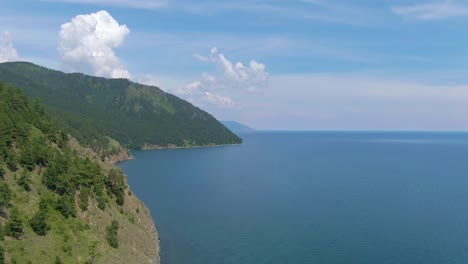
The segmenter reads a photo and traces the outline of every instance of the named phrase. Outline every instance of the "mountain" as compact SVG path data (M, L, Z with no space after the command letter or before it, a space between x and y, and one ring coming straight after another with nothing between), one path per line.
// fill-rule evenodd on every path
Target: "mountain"
M233 132L237 134L246 133L256 131L256 130L250 127L234 121L221 121L221 123Z
M159 263L159 246L156 230L148 209L133 195L122 172L111 164L102 162L100 156L88 148L82 146L73 138L68 135L48 117L44 108L37 100L31 102L20 90L0 83L0 263Z
M132 82L126 79L110 79L90 76L79 73L73 73L67 74L59 71L48 69L28 62L9 62L0 64L0 82L9 83L19 88L27 95L31 97L38 97L46 106L46 110L53 120L62 126L82 143L97 150L107 148L109 144L109 137L116 140L125 147L137 149L147 146L161 147L176 146L213 145L239 143L243 141L208 113L173 95L165 92L156 87L144 85Z

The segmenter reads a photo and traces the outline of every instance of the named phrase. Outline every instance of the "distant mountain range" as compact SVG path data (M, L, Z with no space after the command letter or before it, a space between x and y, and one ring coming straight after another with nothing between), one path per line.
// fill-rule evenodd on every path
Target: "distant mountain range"
M233 132L237 134L247 133L256 131L255 129L240 123L233 121L222 121L220 122Z
M110 79L90 76L79 73L72 73L68 74L58 71L49 69L27 62L0 63L0 82L11 84L19 88L27 95L31 97L38 97L46 106L46 110L55 122L66 128L68 132L82 143L95 149L104 148L110 143L108 137L116 140L125 147L137 149L147 146L163 147L174 146L185 146L214 145L240 143L243 141L208 113L173 95L165 92L156 87L144 85L132 82L126 79Z

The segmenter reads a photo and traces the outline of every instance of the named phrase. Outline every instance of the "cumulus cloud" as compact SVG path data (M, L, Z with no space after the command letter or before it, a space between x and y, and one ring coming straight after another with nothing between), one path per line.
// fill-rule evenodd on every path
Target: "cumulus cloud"
M4 31L0 38L0 63L5 62L11 61L15 61L19 59L18 53L17 52L13 45L9 32L5 31Z
M462 16L468 16L468 6L457 2L454 0L444 0L446 1L433 2L410 5L398 6L392 7L392 11L396 14L405 18L411 19L426 20L437 20L450 18Z
M262 91L267 86L269 75L264 64L258 62L253 60L246 66L240 62L234 63L227 59L225 55L221 53L214 46L206 57L198 54L192 56L197 60L206 63L212 63L216 68L215 73L203 73L199 79L175 91L176 94L184 98L197 105L204 107L209 106L223 108L231 108L237 106L231 96L240 95L244 93L253 93Z
M121 25L106 11L98 11L100 12L76 16L69 22L62 25L60 33L60 45L58 49L64 68L69 71L78 71L103 77L118 78L130 78L129 72L123 65L113 50L121 45L130 32L126 25Z

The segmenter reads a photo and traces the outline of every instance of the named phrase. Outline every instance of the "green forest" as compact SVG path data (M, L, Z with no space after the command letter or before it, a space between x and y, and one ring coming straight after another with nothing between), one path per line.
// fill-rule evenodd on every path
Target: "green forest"
M95 263L106 250L119 247L119 227L124 223L125 228L131 231L135 216L125 207L127 186L125 177L119 169L107 168L91 157L85 157L69 144L71 139L46 113L45 109L38 100L31 101L18 89L0 83L0 263L4 263L7 256L10 263L52 263L52 260L59 260L65 263ZM108 225L107 230L98 231L99 226L92 226L85 216L93 215Z
M98 151L107 148L109 144L109 137L116 140L125 147L135 149L141 149L145 144L165 147L171 145L180 146L213 145L241 143L242 140L208 113L175 96L165 92L156 87L138 84L125 79L111 79L89 76L79 73L67 74L25 62L0 63L0 81L18 87L28 96L34 98L40 98L45 105L45 110L54 122L65 128L67 132L84 144Z

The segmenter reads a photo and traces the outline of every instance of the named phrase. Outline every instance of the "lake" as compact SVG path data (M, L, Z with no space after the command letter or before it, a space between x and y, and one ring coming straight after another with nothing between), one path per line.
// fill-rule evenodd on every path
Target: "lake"
M163 264L196 264L244 263L263 264L347 263L370 264L401 263L415 264L468 263L468 133L418 132L258 132L242 135L244 142L241 146L145 151L133 152L136 159L119 164L126 174L132 190L150 208L161 238Z

